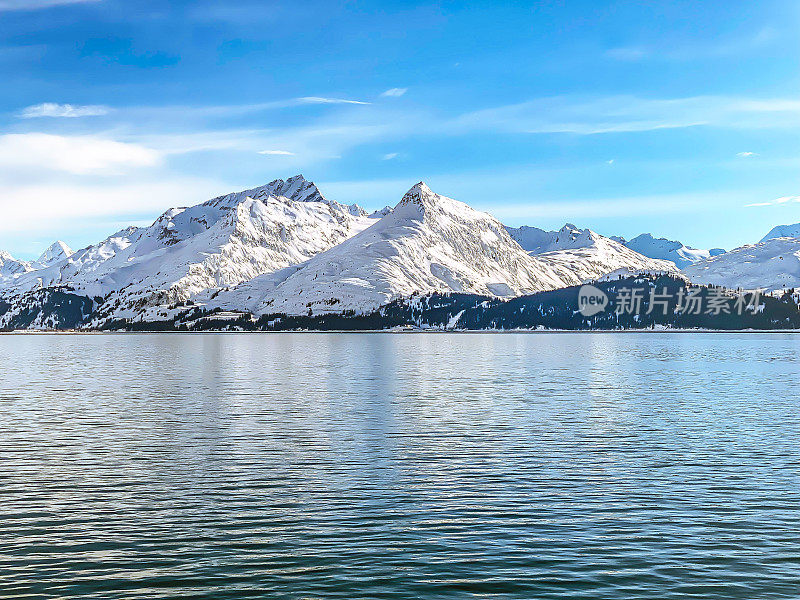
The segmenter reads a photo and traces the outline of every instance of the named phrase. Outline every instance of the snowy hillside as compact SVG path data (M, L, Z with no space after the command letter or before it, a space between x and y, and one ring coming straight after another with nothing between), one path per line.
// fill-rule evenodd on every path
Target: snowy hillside
M800 223L789 225L780 225L775 227L759 241L764 242L771 239L783 237L796 238L800 238Z
M0 250L0 287L2 284L4 279L11 278L18 275L32 271L35 268L33 263L27 261L15 259L10 253Z
M27 273L42 269L56 263L69 257L74 252L64 242L56 241L41 255L37 261L27 261L16 259L9 253L5 251L0 251L0 290L4 286L12 285L12 281Z
M517 228L509 227L505 227L509 234L522 248L531 254L539 254L553 248L553 244L558 244L559 240L559 231L548 231L535 227L523 225ZM567 232L575 228L575 226L568 223L560 230Z
M768 291L800 287L800 238L777 237L755 244L737 248L725 254L692 264L684 268L683 272L695 283L714 284L734 289L739 288L750 290L759 288Z
M697 249L687 246L680 242L663 238L656 238L647 232L627 241L623 238L617 237L610 238L641 254L655 259L672 261L680 268L698 261L723 254L725 250L719 248L711 249Z
M575 281L575 275L563 277L545 262L530 256L510 237L502 224L488 214L477 211L462 203L433 193L424 183L418 183L407 192L393 211L366 230L301 265L270 275L261 276L217 297L216 305L230 309L244 309L259 314L277 313L298 314L372 309L393 299L418 293L443 292L460 292L505 297L561 287Z
M325 199L313 183L298 176L285 180L276 180L264 186L218 197L191 208L176 208L168 210L149 227L124 229L96 245L77 251L66 259L0 284L9 294L55 285L67 285L85 296L110 298L104 305L102 317L147 317L154 307L182 301L206 289L234 285L262 274L305 261L314 255L336 245L376 221L357 206L345 206Z
M507 228L512 237L526 250L538 259L543 261L569 278L568 272L576 279L571 285L604 276L611 272L635 272L639 271L656 272L676 272L676 266L666 261L652 259L642 255L618 242L587 229L580 229L568 222L559 231L547 231L533 227Z

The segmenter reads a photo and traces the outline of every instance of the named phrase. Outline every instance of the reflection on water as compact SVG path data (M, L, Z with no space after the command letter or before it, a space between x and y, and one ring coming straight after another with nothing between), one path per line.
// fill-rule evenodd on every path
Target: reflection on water
M800 594L800 402L800 336L789 334L230 334L0 335L0 596L32 598L581 598L797 598Z

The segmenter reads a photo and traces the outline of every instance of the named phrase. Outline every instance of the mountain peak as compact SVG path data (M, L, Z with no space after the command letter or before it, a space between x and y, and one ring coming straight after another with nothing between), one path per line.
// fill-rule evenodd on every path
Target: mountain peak
M620 242L632 250L648 257L659 260L668 260L675 263L680 269L694 263L725 252L719 249L712 251L693 248L675 240L670 240L663 237L657 238L650 233L643 233L627 241L620 237Z
M477 217L486 215L457 200L433 192L424 182L420 181L407 191L392 212L394 219L401 219L423 220L427 222L439 221L446 215L452 217L473 219Z
M48 266L70 257L74 252L66 243L60 240L57 240L47 248L39 258L37 262L43 265Z
M283 197L293 201L308 202L321 202L331 204L323 196L315 184L299 174L285 180L281 179L276 179L264 185L238 192L234 192L213 198L204 204L213 206L231 208L248 198L256 200L265 200L271 196L276 197Z
M305 178L301 173L285 180L277 179L271 182L265 187L270 195L281 196L292 200L304 202L327 202L315 184Z
M427 196L435 196L432 191L422 180L409 189L404 195L401 201L406 203L411 202L418 202L423 200Z
M783 237L796 238L800 237L800 222L795 224L787 225L780 225L775 227L765 236L759 242L763 242L771 239Z

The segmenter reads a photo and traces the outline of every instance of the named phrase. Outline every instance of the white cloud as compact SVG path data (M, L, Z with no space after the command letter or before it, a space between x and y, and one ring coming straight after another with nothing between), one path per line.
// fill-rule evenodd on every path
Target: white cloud
M610 159L606 161L606 164L611 165L612 165L616 162L615 161L614 159Z
M388 153L383 155L382 159L385 160L391 160L397 158L400 154L395 152L393 153Z
M371 104L368 102L345 99L321 97L301 97L296 99L297 102L304 104L347 104L366 105Z
M266 155L292 156L296 156L294 152L283 150L263 150L258 152L259 154Z
M404 95L408 90L408 88L391 88L380 94L383 97L399 97Z
M66 118L71 118L91 116L99 116L108 114L111 110L109 107L98 105L78 105L51 103L42 103L24 108L20 113L21 118L55 117Z
M93 136L63 136L40 133L0 135L0 169L18 170L22 169L42 172L57 171L78 174L117 172L124 167L144 167L156 165L160 160L160 154L152 149L136 144L126 143Z
M736 154L737 157L742 158L748 158L756 156L760 155L759 154L754 152L748 151L744 151L746 152L740 152Z
M71 230L83 229L91 224L96 225L114 221L113 227L130 224L134 216L140 220L145 215L152 215L150 222L161 212L171 207L193 205L230 190L230 186L222 184L217 181L168 175L164 178L146 180L118 179L102 183L80 184L69 182L3 184L3 193L0 197L0 210L4 216L0 223L0 229L6 237L15 234L28 235L30 231L40 233L46 230L52 230L52 236L69 236ZM112 228L104 233L98 232L99 237L114 232Z
M771 201L760 202L747 204L744 206L749 207L759 207L779 205L790 203L800 203L800 195L796 195L794 196L786 196L777 198Z

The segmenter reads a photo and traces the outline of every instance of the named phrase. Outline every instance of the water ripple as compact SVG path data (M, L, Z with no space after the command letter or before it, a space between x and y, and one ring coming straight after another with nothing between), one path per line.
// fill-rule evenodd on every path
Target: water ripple
M24 335L0 335L0 597L108 599L387 598L652 599L800 599L800 413L798 407L800 336L789 334L487 334Z

